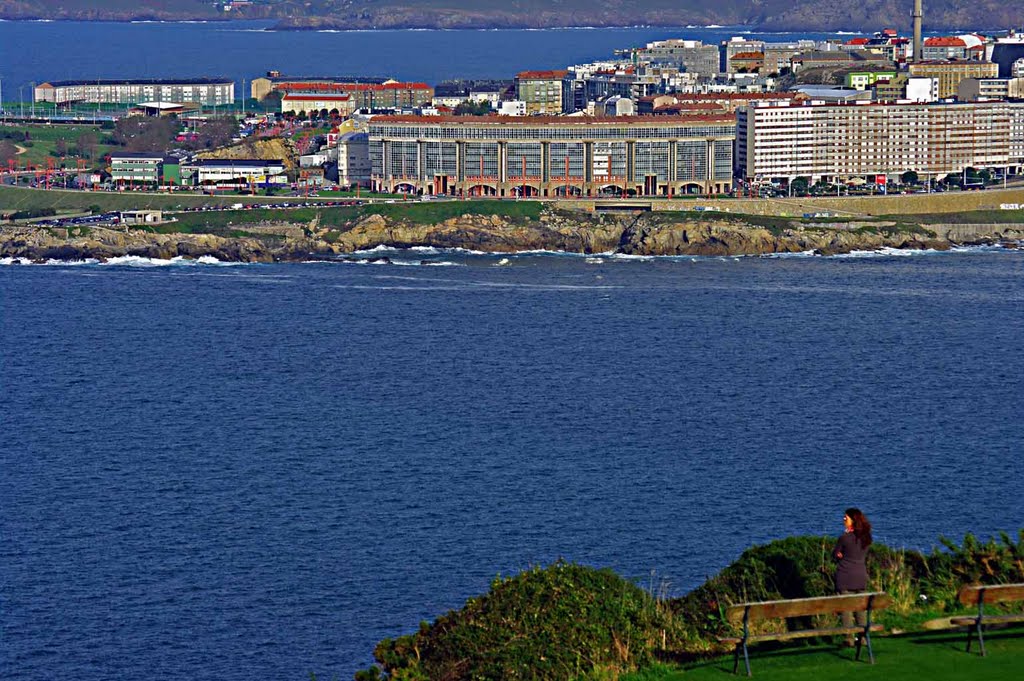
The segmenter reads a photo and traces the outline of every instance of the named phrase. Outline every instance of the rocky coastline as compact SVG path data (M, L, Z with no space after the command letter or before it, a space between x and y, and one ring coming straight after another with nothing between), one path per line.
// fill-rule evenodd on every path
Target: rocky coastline
M886 248L947 250L954 246L987 244L1019 249L1024 241L1024 225L955 225L927 228L878 222L800 225L767 228L739 219L682 219L650 213L606 215L568 214L545 210L538 220L525 220L493 215L463 215L432 224L421 224L376 214L364 215L340 227L325 227L314 221L306 225L268 224L241 227L229 235L189 233L157 233L141 230L94 227L87 229L64 229L26 225L5 226L0 231L0 259L19 262L104 260L127 256L159 259L212 257L225 262L269 263L340 257L381 246L399 248L424 247L471 250L496 254L543 250L588 254L611 253L651 256L667 255L728 256L808 252L829 255Z

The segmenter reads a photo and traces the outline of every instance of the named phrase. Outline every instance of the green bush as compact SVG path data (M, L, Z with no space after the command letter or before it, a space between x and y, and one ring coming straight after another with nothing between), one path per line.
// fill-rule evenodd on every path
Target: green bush
M495 579L487 595L469 600L461 610L449 612L431 624L423 623L417 633L380 642L373 653L380 666L359 672L358 679L365 681L382 678L394 680L525 679L540 681L547 679L606 678L653 663L657 652L665 647L676 649L681 643L682 630L664 607L646 591L606 569L596 569L560 561L548 567L531 569L514 577Z
M983 542L969 532L960 545L944 537L940 537L941 548L935 550L927 557L926 574L921 577L921 591L931 603L930 607L952 612L961 608L956 598L960 586L964 584L991 584L1024 582L1024 529L1021 529L1015 542L1006 532L1000 533L999 539L992 538Z

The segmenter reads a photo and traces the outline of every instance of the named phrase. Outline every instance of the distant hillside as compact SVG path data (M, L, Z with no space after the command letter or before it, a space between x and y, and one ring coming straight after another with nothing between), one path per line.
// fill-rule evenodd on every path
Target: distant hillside
M662 26L709 25L740 25L771 30L852 30L871 31L886 27L898 27L909 33L912 0L257 0L248 8L226 12L210 0L0 0L0 17L11 19L26 18L127 20L132 19L209 19L270 18L278 20L280 28L305 29L328 28L452 28L658 25ZM1024 22L1020 0L926 0L925 28L990 30L1008 28Z

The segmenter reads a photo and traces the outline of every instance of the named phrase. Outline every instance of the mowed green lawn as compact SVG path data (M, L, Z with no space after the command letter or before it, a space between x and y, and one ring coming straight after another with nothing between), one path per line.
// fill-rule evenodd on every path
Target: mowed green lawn
M154 209L176 210L189 207L257 203L293 203L313 200L291 197L240 196L230 195L208 196L184 193L157 194L124 192L45 190L20 187L0 186L0 209L19 210L54 208L59 213L86 210L96 204L102 211L113 210Z
M994 631L986 636L987 656L983 658L977 652L977 643L972 644L972 653L965 652L965 633L913 634L896 637L874 637L873 642L876 664L866 664L866 650L862 652L862 661L854 661L854 650L830 645L801 646L791 645L772 650L766 645L752 648L751 663L753 678L765 681L1007 681L1024 678L1024 632L1019 627L1015 630ZM738 677L732 675L732 655L707 662L685 665L680 669L664 668L621 677L623 681L725 681L731 678L746 677L741 657Z

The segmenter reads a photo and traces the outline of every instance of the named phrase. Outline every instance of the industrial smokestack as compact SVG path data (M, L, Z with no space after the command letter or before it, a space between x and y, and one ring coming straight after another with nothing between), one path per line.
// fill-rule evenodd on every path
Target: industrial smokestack
M922 23L923 14L922 5L922 0L914 0L913 23L913 61L918 62L923 61Z

